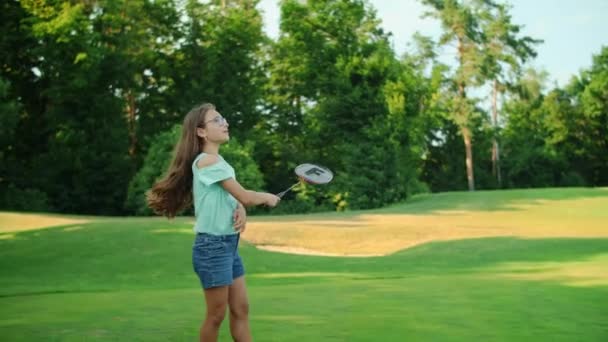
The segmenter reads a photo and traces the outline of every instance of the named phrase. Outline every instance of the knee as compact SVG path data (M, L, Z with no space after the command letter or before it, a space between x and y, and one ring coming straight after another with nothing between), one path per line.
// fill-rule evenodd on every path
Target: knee
M227 305L224 304L220 305L216 305L212 307L208 307L206 321L207 319L208 323L214 326L219 327L224 319L226 310L226 306Z
M236 305L230 307L230 315L237 319L243 319L248 317L249 311L249 304L246 302L242 303L240 303Z

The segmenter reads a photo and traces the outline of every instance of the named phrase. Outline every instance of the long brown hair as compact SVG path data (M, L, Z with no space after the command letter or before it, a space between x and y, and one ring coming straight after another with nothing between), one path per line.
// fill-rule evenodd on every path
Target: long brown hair
M155 183L146 195L148 206L157 214L172 218L179 212L184 209L192 203L192 186L193 178L191 166L196 156L201 153L204 145L204 140L197 135L197 127L204 127L205 118L208 111L216 109L214 105L209 103L205 103L192 109L186 116L183 123L181 137L173 153L173 158L170 166L167 172L163 178Z

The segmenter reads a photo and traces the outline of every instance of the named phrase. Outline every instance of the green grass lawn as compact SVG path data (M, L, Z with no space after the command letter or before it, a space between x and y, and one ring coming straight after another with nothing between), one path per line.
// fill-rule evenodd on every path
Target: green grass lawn
M553 238L521 239L510 236L427 243L383 257L355 258L290 255L263 251L244 243L240 250L245 263L251 308L251 327L256 341L608 341L608 238ZM195 341L204 312L204 298L191 264L192 234L183 233L191 224L186 218L173 221L155 218L94 218L92 222L0 235L0 341ZM608 191L548 189L543 190L454 193L420 196L407 203L367 213L372 215L395 214L431 214L441 210L495 210L511 208L512 203L600 198L606 205L592 210L587 215L605 221L608 209ZM353 217L353 212L345 214L312 215L298 218L313 220L330 217ZM226 320L221 333L220 341L231 341ZM253 220L289 221L294 217L266 217ZM521 211L513 209L513 215L520 215Z

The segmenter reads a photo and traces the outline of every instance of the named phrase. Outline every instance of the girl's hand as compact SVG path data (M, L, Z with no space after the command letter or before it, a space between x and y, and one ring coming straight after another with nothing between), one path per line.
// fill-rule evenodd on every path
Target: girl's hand
M240 203L238 203L233 215L234 228L236 232L242 233L245 231L246 227L246 211L244 206Z
M266 198L265 202L267 206L272 207L274 207L278 205L278 203L282 200L277 196L273 194L267 193L265 194Z

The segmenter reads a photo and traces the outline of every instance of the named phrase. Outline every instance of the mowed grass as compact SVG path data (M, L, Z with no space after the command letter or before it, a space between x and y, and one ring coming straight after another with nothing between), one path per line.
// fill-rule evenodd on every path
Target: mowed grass
M256 341L440 341L607 341L608 335L608 191L604 189L547 189L466 193L453 193L419 196L406 203L381 210L317 215L252 218L240 251L245 263L251 308L251 326ZM205 310L202 292L191 267L192 219L182 218L172 221L156 218L95 218L47 228L30 223L27 229L19 227L19 220L5 220L6 214L0 212L0 341L194 341ZM287 254L264 251L251 244L271 229L276 239L267 244L330 254L383 254L376 257L335 257ZM226 320L219 340L231 341ZM300 236L306 243L293 243ZM354 250L346 250L346 240Z

